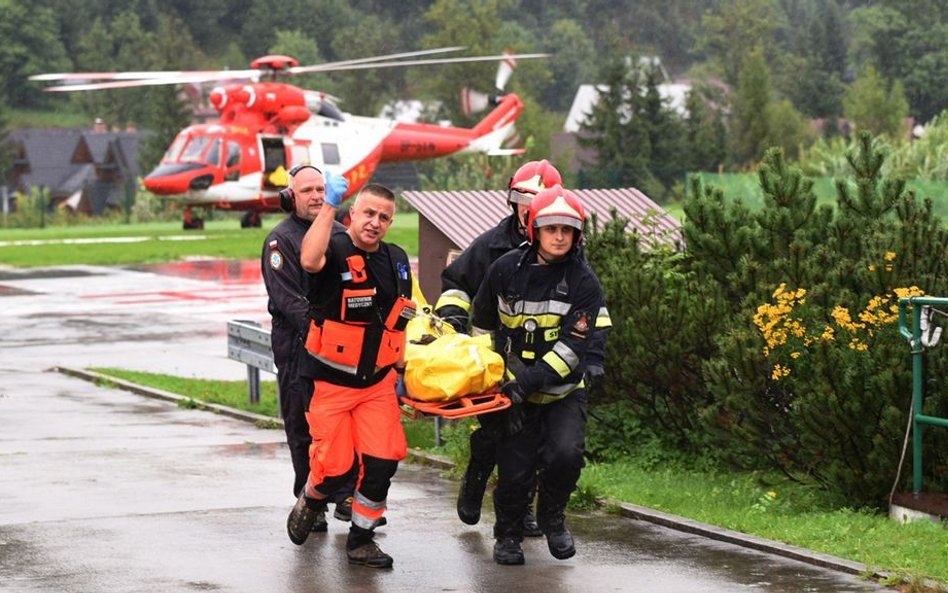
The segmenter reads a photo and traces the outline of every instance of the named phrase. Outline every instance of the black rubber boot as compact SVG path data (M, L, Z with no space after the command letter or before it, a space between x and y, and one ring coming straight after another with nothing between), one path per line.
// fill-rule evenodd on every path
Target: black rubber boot
M552 556L557 559L563 560L574 556L576 552L574 540L569 530L565 527L565 523L560 523L546 532L548 547Z
M457 502L457 510L458 516L463 523L470 525L476 525L479 521L484 493L493 468L484 468L474 462L470 462L462 479Z
M543 531L541 530L533 513L532 508L528 508L523 520L523 535L526 537L539 537L543 535Z
M565 502L558 504L550 504L548 499L542 492L538 498L537 513L538 524L542 531L546 535L549 551L554 558L562 560L574 556L576 552L574 540L571 534L565 525Z
M494 546L493 553L493 557L496 563L503 565L523 565L525 561L521 543L516 537L510 536L505 536L497 540Z

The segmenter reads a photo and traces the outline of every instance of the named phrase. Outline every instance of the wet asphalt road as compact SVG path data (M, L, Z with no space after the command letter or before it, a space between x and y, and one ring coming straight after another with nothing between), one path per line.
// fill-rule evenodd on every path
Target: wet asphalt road
M491 559L490 513L474 528L459 523L453 510L457 484L432 468L402 464L389 495L389 526L379 529L381 546L396 559L393 571L348 566L342 551L347 525L331 519L329 534L314 534L302 548L290 543L285 532L292 476L281 430L260 430L244 422L106 388L47 370L51 367L117 367L197 377L244 379L246 367L226 358L226 320L238 318L266 322L265 295L254 263L210 263L140 271L86 266L25 272L0 270L0 592L177 591L276 592L425 592L430 591L548 593L573 591L712 592L836 592L885 590L852 576L637 521L596 513L569 517L579 550L575 558L559 562L550 556L542 539L525 541L526 567L498 567Z

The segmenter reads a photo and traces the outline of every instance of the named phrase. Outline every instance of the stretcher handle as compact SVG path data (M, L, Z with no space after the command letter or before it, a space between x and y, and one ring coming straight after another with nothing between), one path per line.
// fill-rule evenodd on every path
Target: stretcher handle
M439 416L450 419L462 418L500 411L509 408L511 404L510 399L502 393L489 393L485 394L463 396L454 400L443 402L431 402L418 400L407 397L401 397L402 410L405 415L412 418L417 418L421 416Z

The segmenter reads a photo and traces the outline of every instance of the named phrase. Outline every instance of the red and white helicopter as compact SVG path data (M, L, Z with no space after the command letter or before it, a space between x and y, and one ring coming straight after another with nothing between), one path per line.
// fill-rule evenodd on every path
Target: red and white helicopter
M192 216L191 207L216 208L247 211L241 226L260 226L260 213L279 211L278 191L288 184L287 169L306 162L347 176L350 195L366 184L380 163L428 159L465 153L516 154L521 151L503 148L505 141L515 133L514 124L524 105L514 93L490 98L494 108L472 129L432 124L397 122L393 120L342 113L330 95L277 81L278 76L371 68L488 61L500 61L496 85L501 94L518 59L546 57L547 53L406 60L428 54L457 51L462 47L449 47L305 66L287 55L267 55L252 61L250 70L47 74L34 76L30 79L63 83L44 90L61 92L230 81L211 90L210 101L219 114L218 122L192 125L179 132L157 167L142 181L149 192L184 203L184 228L202 228L203 220ZM488 97L462 90L466 110L476 111L471 102L486 108Z

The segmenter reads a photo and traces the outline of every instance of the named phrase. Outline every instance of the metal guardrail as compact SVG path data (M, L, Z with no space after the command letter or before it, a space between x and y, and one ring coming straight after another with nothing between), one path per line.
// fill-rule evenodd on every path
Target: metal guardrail
M270 331L256 322L243 320L232 320L227 322L228 348L228 358L247 364L248 394L250 403L255 404L260 402L260 370L275 374L277 370L273 360Z

